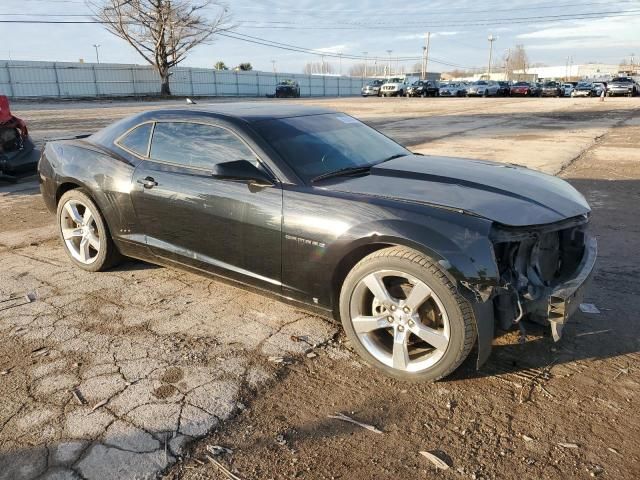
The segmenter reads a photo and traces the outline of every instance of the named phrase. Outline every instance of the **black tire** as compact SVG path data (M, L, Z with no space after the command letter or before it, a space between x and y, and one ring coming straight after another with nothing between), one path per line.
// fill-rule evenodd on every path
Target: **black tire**
M59 236L65 251L73 263L81 269L92 272L104 271L115 266L122 261L123 257L117 249L113 241L107 225L99 209L95 203L83 189L73 189L63 194L58 203L56 217ZM93 262L89 264L83 263L74 258L67 247L62 233L61 216L64 206L69 200L74 200L78 201L87 207L91 211L101 243L99 251L97 256Z
M477 335L472 310L467 301L458 293L456 288L437 265L421 253L405 247L392 247L377 251L364 258L354 266L345 279L340 294L339 306L342 325L355 350L368 364L390 376L401 380L412 381L435 381L447 376L457 369L467 357L475 344ZM377 359L364 347L354 329L350 316L350 305L354 290L364 277L374 272L389 269L403 271L425 283L440 299L449 319L450 330L449 343L443 355L434 365L417 372L409 372L396 369L383 363Z
M488 95L488 90L485 89L485 90L482 96L485 98L486 98L490 95Z

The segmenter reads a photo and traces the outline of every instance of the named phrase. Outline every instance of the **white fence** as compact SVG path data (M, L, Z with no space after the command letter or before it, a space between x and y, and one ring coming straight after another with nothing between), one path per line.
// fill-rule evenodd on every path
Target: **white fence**
M159 95L160 78L151 66L119 64L100 64L61 62L0 61L0 93L12 98L69 98ZM247 72L223 71L209 69L180 67L173 69L170 79L170 87L173 95L198 96L235 96L258 97L274 94L276 84L285 79L293 79L299 83L301 96L345 96L358 95L363 84L363 78L277 73L252 71Z

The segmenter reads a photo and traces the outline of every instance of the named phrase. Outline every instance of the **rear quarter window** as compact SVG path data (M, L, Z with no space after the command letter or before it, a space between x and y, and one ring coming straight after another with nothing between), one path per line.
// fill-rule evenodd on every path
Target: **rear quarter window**
M148 153L149 141L152 129L152 123L146 123L136 127L116 142L119 145L125 149L140 156L146 157Z

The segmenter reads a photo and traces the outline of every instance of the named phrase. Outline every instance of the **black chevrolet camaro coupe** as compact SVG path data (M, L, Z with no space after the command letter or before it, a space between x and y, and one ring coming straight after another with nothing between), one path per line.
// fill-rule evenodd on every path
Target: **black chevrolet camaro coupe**
M414 154L377 131L346 114L305 106L237 103L204 108L151 111L126 118L86 138L48 142L38 167L42 194L48 208L56 213L61 240L72 262L84 270L99 271L113 266L124 256L219 276L305 304L311 309L339 319L358 353L370 364L399 379L436 380L456 370L477 343L478 366L488 358L496 326L506 329L526 318L550 325L555 340L576 308L595 262L596 244L587 232L590 209L583 197L563 180L524 168L490 162Z

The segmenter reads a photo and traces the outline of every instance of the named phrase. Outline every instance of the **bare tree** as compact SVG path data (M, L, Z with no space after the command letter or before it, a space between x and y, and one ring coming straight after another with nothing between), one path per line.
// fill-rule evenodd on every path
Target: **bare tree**
M309 62L304 65L303 73L307 75L316 74L327 74L334 73L335 69L330 63L326 62Z
M353 77L361 77L365 75L365 70L367 74L373 73L371 72L373 71L369 68L370 66L369 65L365 66L365 63L359 63L352 65L349 70L349 75Z
M529 66L529 59L525 49L523 45L516 45L514 49L510 49L508 54L504 56L505 68L507 78L511 78L514 71L518 71L521 73L526 73L526 71Z
M108 31L128 42L146 61L155 67L161 79L161 95L171 95L169 83L170 70L186 58L187 53L196 46L211 41L214 34L234 28L230 23L230 15L226 5L215 0L86 0L94 14L94 18L103 24ZM204 10L214 7L215 12Z

